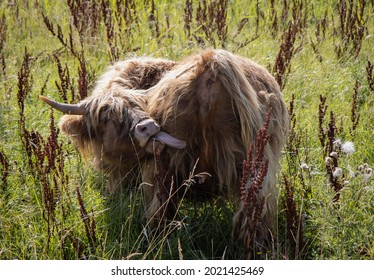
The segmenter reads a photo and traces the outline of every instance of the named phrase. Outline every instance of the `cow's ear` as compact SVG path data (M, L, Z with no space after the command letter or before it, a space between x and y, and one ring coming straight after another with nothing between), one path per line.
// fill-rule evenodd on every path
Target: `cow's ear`
M88 135L86 122L84 120L83 116L79 115L64 115L61 119L59 125L60 128L63 133L72 138L79 139L85 139Z

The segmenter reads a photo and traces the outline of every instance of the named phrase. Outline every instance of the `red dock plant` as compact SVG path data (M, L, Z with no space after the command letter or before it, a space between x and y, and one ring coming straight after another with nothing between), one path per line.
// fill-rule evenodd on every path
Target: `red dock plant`
M265 157L265 148L269 141L270 137L267 131L270 119L271 112L270 110L267 114L265 123L263 128L258 131L255 143L250 146L247 154L247 158L243 161L241 185L240 190L241 194L240 198L243 209L246 216L246 222L244 238L244 246L246 258L249 258L251 254L254 254L261 250L260 246L260 242L256 242L256 233L260 226L266 198L260 195L260 191L268 170L269 161Z

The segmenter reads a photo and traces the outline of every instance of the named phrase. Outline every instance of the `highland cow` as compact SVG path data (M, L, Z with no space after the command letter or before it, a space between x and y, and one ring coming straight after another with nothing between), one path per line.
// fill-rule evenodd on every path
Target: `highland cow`
M268 162L267 173L259 191L259 197L264 200L260 224L256 230L257 240L264 240L275 233L275 222L277 190L276 185L276 175L281 151L287 135L288 127L288 113L282 98L279 86L267 70L250 60L223 50L206 50L179 62L148 58L134 59L115 64L100 78L91 96L76 105L62 104L43 97L41 99L66 114L60 121L61 131L72 138L82 153L93 157L95 166L109 175L108 190L113 193L134 167L139 167L141 172L146 202L146 216L150 225L157 227L163 220L174 217L177 202L188 191L208 198L214 195L225 195L237 204L237 212L234 216L233 228L234 238L244 238L249 216L240 198L240 189L242 174L242 165L250 146L255 144L256 135L263 126L268 112L271 112L268 128L269 142L265 147L264 158ZM196 175L186 184L186 180L191 178L192 170Z

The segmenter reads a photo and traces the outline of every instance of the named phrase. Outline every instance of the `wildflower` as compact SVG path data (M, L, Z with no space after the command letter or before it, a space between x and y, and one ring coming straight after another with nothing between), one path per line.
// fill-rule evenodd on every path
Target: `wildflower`
M347 180L346 180L342 183L346 186L349 185L350 182Z
M337 178L338 177L342 176L343 171L342 170L342 169L338 167L336 168L335 169L333 173L333 177Z
M332 157L336 159L338 158L338 153L336 152L331 152L330 155L330 157Z
M343 142L339 139L337 139L332 143L338 147L341 147L342 143Z
M354 153L355 151L354 143L349 141L346 142L341 145L341 148L342 152L348 155Z
M363 165L359 165L357 168L358 171L361 172L365 169L364 168Z
M372 168L366 168L365 170L365 174L363 175L364 177L364 181L367 182L368 182L369 179L372 175Z
M368 163L364 163L363 168L366 169L369 167Z
M304 163L300 165L300 168L303 170L308 170L309 168L309 166L305 163Z
M332 160L330 157L326 157L325 159L325 163L328 164L329 164L333 161Z

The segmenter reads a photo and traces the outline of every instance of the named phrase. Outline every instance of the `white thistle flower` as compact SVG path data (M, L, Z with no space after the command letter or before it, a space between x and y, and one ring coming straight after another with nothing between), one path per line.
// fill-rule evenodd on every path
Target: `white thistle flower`
M354 143L349 141L346 142L341 145L341 148L342 152L348 155L354 153L355 151Z
M337 169L336 167L333 173L333 177L337 178L338 177L342 176L343 172L341 168L337 167Z
M343 144L342 143L341 139L337 139L332 143L335 145L339 147Z
M333 161L332 160L330 157L326 157L325 159L325 163L328 164L329 164Z
M331 152L330 155L330 157L332 157L336 159L338 158L338 153L336 152Z
M306 163L302 163L300 166L301 169L304 170L308 170L309 168L309 167Z

